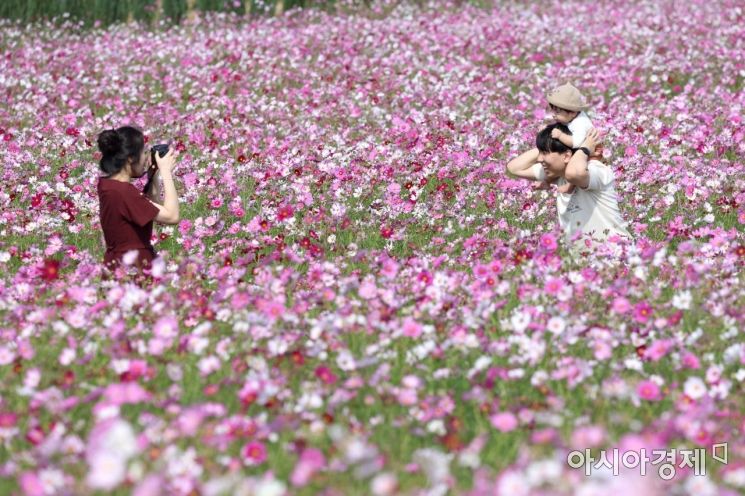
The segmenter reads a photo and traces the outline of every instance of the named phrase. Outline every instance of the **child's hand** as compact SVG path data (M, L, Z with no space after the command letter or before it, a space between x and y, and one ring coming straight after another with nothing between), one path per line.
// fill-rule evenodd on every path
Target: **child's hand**
M546 190L550 189L550 184L546 181L542 181L538 183L534 183L533 188L535 190Z
M560 130L555 128L556 129L553 129L551 133L551 137L555 139L560 139L563 133Z
M599 141L599 133L594 127L589 130L585 139L582 144L582 145L590 150L591 156L595 149L595 148Z

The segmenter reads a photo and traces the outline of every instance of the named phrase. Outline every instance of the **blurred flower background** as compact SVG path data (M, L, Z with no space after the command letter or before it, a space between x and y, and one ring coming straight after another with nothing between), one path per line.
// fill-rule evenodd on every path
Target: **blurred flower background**
M376 494L649 494L736 495L745 490L744 407L745 117L745 10L739 1L692 2L683 10L670 0L633 2L498 2L494 4L378 2L342 11L292 10L272 18L247 18L225 13L196 15L175 26L152 29L136 22L88 29L73 21L27 25L0 20L0 148L3 161L0 222L0 475L0 492L31 494ZM532 145L536 132L548 122L547 89L571 80L589 98L634 242L619 258L609 256L614 246L572 259L557 230L553 192L535 191L503 170L508 160ZM155 230L153 283L141 286L127 269L105 279L96 190L99 131L126 124L141 126L151 143L169 141L179 152L176 182L182 197L182 222ZM726 466L708 458L704 477L680 467L670 481L634 470L584 472L566 464L571 451L707 448L727 442L730 450Z

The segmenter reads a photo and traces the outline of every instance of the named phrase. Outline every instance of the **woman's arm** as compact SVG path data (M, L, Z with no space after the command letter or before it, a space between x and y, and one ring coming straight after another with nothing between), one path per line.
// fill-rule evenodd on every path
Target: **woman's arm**
M148 171L148 182L145 187L145 194L148 199L155 203L159 203L161 195L160 179L157 168L154 167L150 169L154 172Z
M524 179L537 180L534 173L531 169L533 165L537 163L539 152L537 148L534 148L509 161L507 165L507 171L511 174Z
M175 164L173 148L163 158L156 154L156 160L163 183L164 198L163 205L153 202L160 212L155 216L155 221L166 224L174 224L178 223L180 219L178 194L173 180L172 171Z

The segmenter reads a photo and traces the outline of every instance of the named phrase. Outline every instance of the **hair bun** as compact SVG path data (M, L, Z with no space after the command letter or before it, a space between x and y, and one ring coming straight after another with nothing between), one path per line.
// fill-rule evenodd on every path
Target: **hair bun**
M101 152L105 155L116 155L122 151L123 143L123 139L116 130L110 129L112 130L106 130L100 133L97 140L98 146Z

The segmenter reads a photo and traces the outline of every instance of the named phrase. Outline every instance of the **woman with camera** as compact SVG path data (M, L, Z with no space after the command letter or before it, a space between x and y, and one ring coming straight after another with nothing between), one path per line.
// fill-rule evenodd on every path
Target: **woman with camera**
M175 163L173 148L163 155L153 150L151 154L145 147L144 134L139 130L128 125L117 129L105 130L98 137L98 146L101 152L100 167L104 174L98 181L98 192L100 204L100 219L106 246L104 265L112 270L122 263L127 252L135 252L137 256L134 260L126 260L130 264L137 266L139 270L148 269L156 254L151 243L153 221L165 224L176 224L179 220L179 201L172 174ZM148 174L148 182L142 193L129 181L141 177ZM158 203L161 192L157 175L162 178L164 199L162 204ZM159 151L164 145L157 145Z

